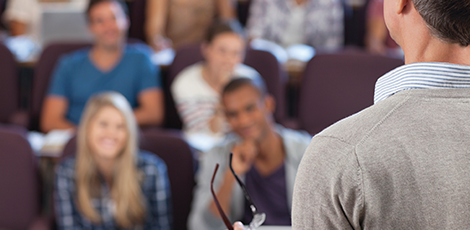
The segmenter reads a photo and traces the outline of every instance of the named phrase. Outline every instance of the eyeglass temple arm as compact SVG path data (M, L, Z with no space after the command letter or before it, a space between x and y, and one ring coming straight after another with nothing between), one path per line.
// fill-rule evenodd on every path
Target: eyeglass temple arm
M219 164L216 164L215 170L211 181L211 192L213 196L214 200L215 203L219 213L224 223L228 229L229 230L234 230L232 225L228 218L225 214L217 198L216 194L214 190L213 185L215 178L215 176L219 167Z
M232 163L233 153L230 153L229 162L229 167L232 173L242 189L244 193L244 195L247 201L249 202L250 206L251 209L253 213L255 213L257 212L257 208L255 204L253 202L247 190L245 185L244 184L237 175L234 170L232 166Z

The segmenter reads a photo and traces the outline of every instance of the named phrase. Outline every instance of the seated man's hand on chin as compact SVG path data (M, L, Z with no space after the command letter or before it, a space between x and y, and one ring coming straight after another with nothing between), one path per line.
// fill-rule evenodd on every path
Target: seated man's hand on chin
M246 140L243 141L243 142L234 146L232 150L233 154L233 158L232 165L234 170L238 175L242 175L249 171L259 151L254 141Z

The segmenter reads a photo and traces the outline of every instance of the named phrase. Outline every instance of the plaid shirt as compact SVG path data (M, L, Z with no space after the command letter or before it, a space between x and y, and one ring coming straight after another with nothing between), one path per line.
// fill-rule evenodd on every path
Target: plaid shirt
M110 190L103 180L102 183L101 197L92 199L92 204L101 216L102 220L101 224L94 224L86 217L80 214L75 201L77 196L75 185L75 156L64 161L57 167L56 172L55 195L54 193L56 217L59 229L68 229L72 230L81 229L118 229L113 215L114 203L111 198ZM147 214L144 225L132 229L142 229L171 230L171 199L170 186L165 163L155 155L150 153L141 151L138 155L137 168L146 175L141 185L143 194L147 203Z

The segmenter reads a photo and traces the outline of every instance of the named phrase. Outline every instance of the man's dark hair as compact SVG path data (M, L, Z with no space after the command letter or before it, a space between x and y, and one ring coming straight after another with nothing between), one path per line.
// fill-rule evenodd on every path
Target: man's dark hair
M245 37L243 31L243 29L241 25L238 21L239 20L216 20L215 22L211 24L206 33L205 40L205 42L210 43L214 40L214 38L221 34L226 33L235 33L239 35L243 38Z
M256 78L253 80L249 78L243 77L236 77L227 84L224 88L222 92L222 96L228 93L234 92L235 91L245 86L250 86L257 90L259 94L263 97L264 97L268 94L265 83L261 77Z
M448 43L457 43L466 48L470 43L470 1L466 0L412 0L414 6L427 24L434 36Z
M87 19L89 19L89 15L91 10L95 5L106 2L115 2L119 4L126 15L127 16L129 16L129 10L126 4L123 0L90 0L87 8L86 13Z

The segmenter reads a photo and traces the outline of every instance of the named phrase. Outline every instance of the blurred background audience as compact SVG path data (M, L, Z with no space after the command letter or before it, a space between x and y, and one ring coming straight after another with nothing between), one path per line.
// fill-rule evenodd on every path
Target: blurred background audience
M321 1L323 0L252 0L247 28L248 34L251 39L259 38L271 41L284 47L288 47L297 44L304 44L309 45L317 49L338 49L343 45L344 33L343 11L341 2L337 0Z
M206 31L215 19L229 20L235 18L234 3L230 0L158 0L150 0L147 5L145 31L147 41L154 49L158 51L163 49L172 47L176 49L184 45L202 42Z
M373 92L364 90L371 87L380 76L403 63L401 50L389 36L383 18L382 0L126 0L0 0L0 116L0 143L18 145L5 136L18 138L32 146L15 146L23 149L21 154L34 156L32 164L42 180L40 195L41 211L33 209L34 214L43 216L54 226L54 214L52 198L55 168L61 162L67 146L75 146L77 140L74 136L87 100L95 94L105 91L120 92L130 104L140 128L141 146L152 150L166 162L170 179L175 229L186 229L193 196L194 176L202 163L207 162L208 150L221 145L227 153L233 146L223 145L228 137L242 133L241 129L234 130L227 118L227 111L221 102L221 93L228 82L243 77L256 81L262 78L267 83L272 109L264 112L262 122L276 138L284 141L284 158L287 163L290 150L283 136L287 131L299 136L298 130L305 130L313 135L340 119L348 116L372 104ZM14 228L11 220L2 217L3 211L0 206L0 228ZM256 114L250 113L251 109L263 109L263 102L247 108L240 120ZM20 153L12 147L3 149L14 159ZM30 217L18 222L36 225ZM7 167L0 168L0 172L8 176ZM236 214L244 214L244 202ZM301 133L302 139L308 142L308 135ZM0 153L0 162L8 162L3 157ZM247 164L246 172L251 171L251 164ZM205 170L213 166L201 165ZM181 180L186 182L181 189Z

